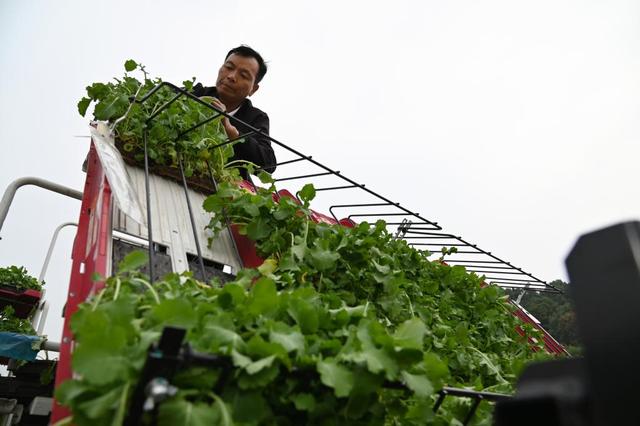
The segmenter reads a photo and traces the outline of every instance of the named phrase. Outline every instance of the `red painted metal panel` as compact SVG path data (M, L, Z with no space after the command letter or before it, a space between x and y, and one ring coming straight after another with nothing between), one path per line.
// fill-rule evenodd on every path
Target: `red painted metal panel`
M106 277L111 219L111 190L95 150L92 144L89 154L87 172L77 232L72 251L72 268L67 300L64 311L64 324L60 349L60 357L57 368L55 383L56 387L66 380L72 377L71 362L71 355L73 348L73 337L69 326L71 316L77 311L78 305L101 288L105 283L91 281L94 272ZM54 402L50 423L54 423L70 415L69 409Z

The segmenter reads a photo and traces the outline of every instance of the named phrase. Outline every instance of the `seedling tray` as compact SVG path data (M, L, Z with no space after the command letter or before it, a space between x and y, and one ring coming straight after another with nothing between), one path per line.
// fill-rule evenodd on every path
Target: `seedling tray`
M15 316L23 319L28 317L35 309L42 297L42 293L39 291L31 289L19 291L14 288L5 286L0 286L0 310L4 309L7 305L12 305L15 311Z

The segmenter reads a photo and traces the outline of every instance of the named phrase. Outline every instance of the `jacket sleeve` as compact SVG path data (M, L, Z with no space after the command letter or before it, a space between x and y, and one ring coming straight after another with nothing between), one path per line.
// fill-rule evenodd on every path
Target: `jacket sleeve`
M201 83L197 83L197 84L193 86L191 93L195 96L197 97L204 96L205 89Z
M244 138L244 142L234 144L235 158L251 161L269 173L273 173L276 167L276 160L270 139L264 136L256 134ZM266 113L261 111L249 124L267 135L269 134L269 119ZM239 129L241 133L247 133L248 129Z

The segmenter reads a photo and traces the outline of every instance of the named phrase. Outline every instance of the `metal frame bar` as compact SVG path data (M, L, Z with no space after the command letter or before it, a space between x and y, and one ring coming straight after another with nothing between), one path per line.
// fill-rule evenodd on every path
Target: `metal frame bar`
M380 218L392 216L410 216L415 219L417 223L410 221L399 223L393 221L386 225L399 225L395 238L402 238L410 244L417 246L430 244L411 243L413 239L450 239L453 243L441 245L447 247L469 247L476 251L463 250L447 255L445 262L461 264L470 263L490 263L498 265L504 265L506 270L511 270L513 275L518 275L524 278L521 282L530 282L530 288L537 290L541 287L553 292L561 292L548 283L517 267L485 250L481 249L458 236L430 231L439 231L443 228L436 222L429 220L375 192L323 164L279 141L247 123L243 123L251 132L238 138L224 142L216 147L221 147L243 137L253 134L266 138L274 145L296 157L274 165L279 166L305 161L310 166L317 168L320 172L280 177L274 182L280 182L325 176L332 176L340 180L341 184L327 186L316 189L316 192L325 192L335 190L358 188L366 195L380 201L376 203L362 203L331 205L328 210L335 220L339 221L334 211L338 209L349 209L347 218L356 217L363 217ZM143 103L147 100L157 91L164 87L173 91L176 95L153 112L147 120L147 124L179 98L183 96L212 110L216 114L203 122L178 134L184 136L209 121L221 116L232 118L227 112L220 110L195 96L184 89L167 82L162 82L152 89L140 99L134 99L133 102ZM400 211L380 213L357 211L357 209L383 206L391 207ZM483 259L475 261L458 260L450 257L458 254L480 255ZM506 286L514 283L508 282L506 285L502 279L495 279L492 283ZM148 161L145 147L145 163ZM261 166L257 171L264 170ZM145 167L145 173L149 172ZM152 256L150 251L150 262Z
M483 401L496 402L508 400L513 397L509 395L490 392L481 392L464 389L447 387L443 387L443 389L439 391L439 396L433 408L433 412L436 413L444 401L447 396L469 398L473 399L473 403L462 424L466 426L472 419L479 405Z
M47 190L79 200L82 200L83 192L37 177L24 177L15 180L8 185L0 202L0 230L1 230L17 190L22 186L31 185L37 186Z
M37 335L42 335L49 309L49 304L47 300L45 300L46 289L43 287L41 294L41 301L37 309L35 311L31 323L36 331ZM78 226L78 224L73 222L66 222L59 225L54 231L38 278L39 283L43 281L46 274L51 257L59 234L62 229L68 226Z

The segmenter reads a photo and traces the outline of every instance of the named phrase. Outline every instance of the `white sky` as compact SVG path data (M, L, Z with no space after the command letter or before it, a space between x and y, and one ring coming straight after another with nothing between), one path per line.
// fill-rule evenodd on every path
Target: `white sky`
M79 168L88 150L87 129L87 120L79 116L75 106L88 84L121 75L126 58L144 63L152 74L177 83L194 76L211 85L227 50L241 43L252 45L269 61L270 69L252 102L270 114L272 136L413 210L544 280L565 279L563 260L577 237L588 230L640 216L638 192L640 147L640 4L636 1L496 1L241 1L235 2L189 1L42 1L0 0L0 191L19 176L38 176L81 190L85 177ZM37 276L54 228L64 221L77 221L80 203L31 187L20 189L0 235L0 266L24 265ZM47 277L47 286L54 305L46 331L56 341L59 335L57 318L67 290L73 230L64 230Z

